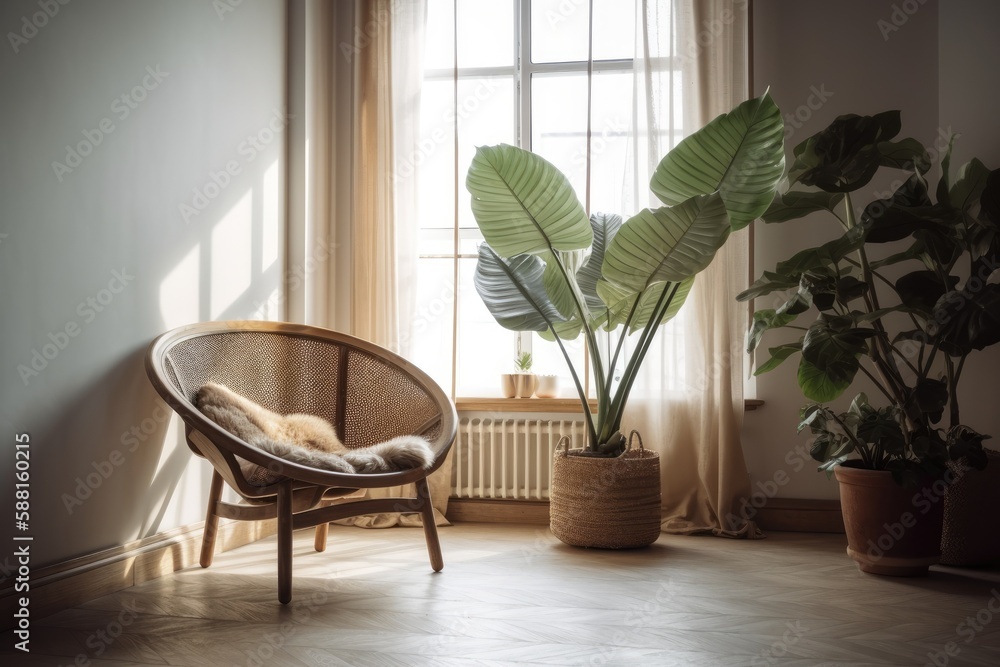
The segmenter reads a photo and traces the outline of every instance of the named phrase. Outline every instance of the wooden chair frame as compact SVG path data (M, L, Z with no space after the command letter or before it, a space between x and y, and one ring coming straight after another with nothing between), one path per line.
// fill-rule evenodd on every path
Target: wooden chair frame
M316 527L315 550L325 551L329 522L371 513L420 513L432 569L440 572L443 562L427 478L442 465L456 437L457 416L453 402L427 374L393 352L352 336L316 327L286 323L248 322L213 322L184 326L160 335L148 348L145 362L147 375L157 392L185 422L187 443L194 453L208 460L214 468L199 563L206 568L212 564L219 517L239 521L257 521L278 518L278 598L283 605L291 600L292 568L292 532L297 529ZM430 443L435 455L431 468L379 474L347 474L310 468L271 455L230 434L201 413L171 379L164 363L173 347L196 337L246 331L310 338L373 357L408 377L433 401L439 413L427 423L415 426L413 435L424 435L430 427L439 425L437 437ZM414 482L417 496L356 500L330 504L361 489L393 487ZM243 475L237 456L262 466L279 477L277 481L262 487L251 485ZM244 499L239 505L221 501L224 481Z

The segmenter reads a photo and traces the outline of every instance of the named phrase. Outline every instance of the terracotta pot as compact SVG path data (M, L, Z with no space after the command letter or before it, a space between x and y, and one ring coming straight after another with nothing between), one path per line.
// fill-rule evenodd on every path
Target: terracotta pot
M895 483L890 472L869 470L858 467L858 462L850 461L834 469L840 485L842 511L849 545L846 552L856 561L860 571L875 574L897 576L925 575L930 565L939 562L945 492L947 485L942 479L928 478L916 487L902 487Z
M614 549L647 547L659 538L661 512L659 458L657 453L646 450L631 450L616 458L588 456L581 450L561 451L555 453L550 501L550 529L557 538L568 545Z

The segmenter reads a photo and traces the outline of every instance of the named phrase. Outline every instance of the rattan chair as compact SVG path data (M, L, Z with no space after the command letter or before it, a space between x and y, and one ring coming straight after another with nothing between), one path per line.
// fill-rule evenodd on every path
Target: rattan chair
M324 551L329 522L366 513L420 513L432 568L438 572L444 567L426 478L442 464L455 438L457 418L453 403L430 377L391 351L356 338L316 327L270 322L213 322L182 327L163 334L150 345L146 357L146 373L158 393L185 422L188 446L197 454L214 466L200 560L203 568L212 563L219 517L250 522L278 518L278 599L284 604L291 600L293 530L316 526L315 550ZM345 446L356 447L382 442L401 435L422 435L428 439L436 456L432 467L384 474L345 474L310 468L272 456L223 430L195 407L194 398L199 387L210 382L219 383L278 413L310 413L331 421ZM344 500L359 489L391 487L415 482L416 497ZM261 466L263 474L247 479L236 456ZM220 500L224 481L243 498L239 505Z

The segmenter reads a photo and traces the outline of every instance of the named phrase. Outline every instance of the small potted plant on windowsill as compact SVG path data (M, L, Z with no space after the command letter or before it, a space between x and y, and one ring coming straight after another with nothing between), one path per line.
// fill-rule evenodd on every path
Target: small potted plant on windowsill
M474 215L486 241L480 246L474 286L499 325L515 331L532 331L557 344L567 363L582 406L587 435L585 448L556 455L550 506L551 527L556 537L572 545L616 548L646 546L657 539L660 529L659 458L648 450L627 452L620 422L638 370L659 327L674 317L689 294L695 275L707 267L733 230L743 228L768 208L784 169L783 125L778 108L767 94L743 103L680 142L660 162L649 186L664 206L643 210L623 222L622 216L597 213L588 217L564 174L534 153L506 145L478 148L466 178ZM593 414L581 379L562 341L585 336L598 408ZM608 345L598 343L598 335L618 336ZM621 377L614 372L623 361Z
M518 344L518 353L514 360L515 373L501 375L502 392L505 398L529 398L533 396L537 387L537 378L531 371L533 363L532 353L526 351L522 352Z
M822 470L836 472L851 555L863 571L881 574L918 575L939 558L948 465L984 466L983 436L961 422L957 390L968 355L1000 341L1000 285L989 281L1000 260L1000 171L991 171L976 159L962 167L953 183L949 172L951 144L941 159L942 174L932 194L926 177L932 163L927 150L913 138L894 141L901 128L898 110L870 116L845 115L796 147L788 178L791 189L775 199L762 218L768 223L780 223L819 213L842 233L838 238L780 262L737 298L743 301L779 292L778 307L756 310L748 334L748 352L753 352L767 330L794 330L796 338L769 349L771 358L757 368L756 374L771 371L791 356L799 355L798 385L812 403L803 409L799 430L807 428L816 436L810 451ZM908 176L891 195L855 208L851 195L865 187L881 167L903 170ZM869 378L887 406L875 408L860 393L845 413L825 407L849 389L859 373ZM802 326L798 316L815 311L815 321Z

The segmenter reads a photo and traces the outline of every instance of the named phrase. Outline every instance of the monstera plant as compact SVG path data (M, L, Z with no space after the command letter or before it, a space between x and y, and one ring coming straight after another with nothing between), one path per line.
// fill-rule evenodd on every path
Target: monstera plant
M768 271L738 298L745 300L776 294L775 307L756 310L748 334L748 351L754 352L766 332L781 329L795 331L795 339L770 348L770 358L756 369L756 375L770 371L792 356L799 356L797 379L804 396L815 403L804 407L800 428L810 428L816 436L811 453L829 471L850 457L859 457L865 468L893 471L898 481L912 481L921 474L942 472L948 460L967 455L977 464L985 461L980 444L984 437L962 424L957 389L970 354L1000 341L1000 286L989 279L1000 262L1000 170L991 171L976 158L960 168L955 178L950 173L951 142L942 155L940 177L933 189L928 180L930 153L915 139L894 140L901 128L900 112L891 111L871 116L844 115L796 147L788 178L790 189L777 197L762 217L766 223L787 223L817 212L839 231L837 239L803 250ZM883 408L870 407L867 396L859 396L848 411L840 414L822 405L841 396L861 374L869 379L887 405ZM852 195L867 186L881 167L901 173L894 191L859 204ZM811 322L802 322L806 313L815 313Z
M741 229L763 213L771 203L784 168L783 125L778 108L767 94L743 103L680 142L659 164L649 186L663 206L644 209L625 220L617 214L598 213L588 216L564 174L540 156L509 145L479 147L466 177L474 215L485 240L480 246L474 285L498 324L513 331L532 331L557 344L566 360L582 404L588 432L586 455L613 457L624 449L621 418L639 369L659 327L675 316L688 296L695 278L710 262L733 230ZM584 336L596 387L597 410L592 415L584 388L563 342ZM597 340L601 332L619 332L611 344ZM624 365L618 382L614 375L621 361ZM626 339L632 340L630 354L625 354Z

